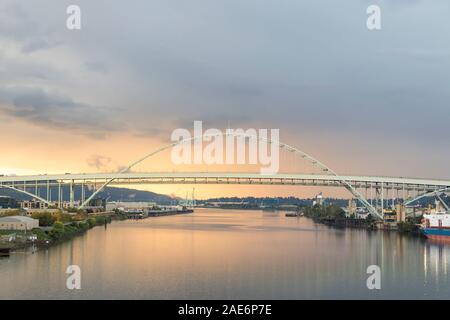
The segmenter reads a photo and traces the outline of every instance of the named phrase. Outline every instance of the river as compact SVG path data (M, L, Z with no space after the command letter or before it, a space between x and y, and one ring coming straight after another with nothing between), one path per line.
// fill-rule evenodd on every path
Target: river
M409 298L442 299L450 298L450 281L448 272L450 261L450 245L432 243L427 240L400 235L395 232L371 231L352 229L338 229L316 224L308 218L285 217L283 213L235 210L198 209L194 214L158 217L135 221L116 221L105 227L97 227L72 240L45 250L12 253L11 257L0 259L0 299L331 299L372 299ZM68 290L66 285L68 265L79 265L81 272L81 290ZM381 289L368 290L366 283L368 265L379 265L381 273Z

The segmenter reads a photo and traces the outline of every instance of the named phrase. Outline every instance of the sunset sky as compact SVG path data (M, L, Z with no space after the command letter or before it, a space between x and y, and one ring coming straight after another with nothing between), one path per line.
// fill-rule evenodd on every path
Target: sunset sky
M192 129L194 120L201 120L206 128L279 128L281 140L313 155L341 174L406 176L449 179L450 61L450 2L446 0L357 1L353 0L276 1L272 0L124 1L2 0L0 4L0 125L1 131L0 174L11 174L115 171L170 141L170 133L177 128ZM291 188L196 186L196 193L199 198L224 195L289 195L310 197L319 189ZM137 171L183 171L169 164L167 153L145 162ZM381 6L382 30L370 31L366 28L366 9L371 3ZM72 3L81 7L82 30L68 30L66 9ZM183 196L192 186L146 186L146 190ZM346 195L339 191L327 190L326 195ZM204 171L208 168L192 166L189 170Z

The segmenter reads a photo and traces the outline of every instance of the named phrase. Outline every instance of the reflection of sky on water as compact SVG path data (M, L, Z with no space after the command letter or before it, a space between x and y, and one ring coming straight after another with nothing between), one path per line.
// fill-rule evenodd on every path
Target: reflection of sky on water
M371 232L355 229L335 229L315 224L307 218L286 218L283 213L267 215L261 212L210 210L199 210L196 214L151 218L140 221L128 221L116 222L105 228L95 228L86 234L71 241L34 254L15 254L9 259L0 259L0 298L125 298L145 298L182 299L186 298L261 299L359 298L364 299L395 298L450 298L447 272L450 246L432 243L424 239L400 236L395 232ZM82 272L82 290L75 292L65 289L65 268L70 264L80 265ZM367 290L367 267L373 264L380 265L382 276L382 290Z
M449 284L448 277L448 265L450 262L450 244L445 243L433 242L428 242L424 247L423 253L424 259L424 269L425 283L434 286L438 288L445 288L445 286Z

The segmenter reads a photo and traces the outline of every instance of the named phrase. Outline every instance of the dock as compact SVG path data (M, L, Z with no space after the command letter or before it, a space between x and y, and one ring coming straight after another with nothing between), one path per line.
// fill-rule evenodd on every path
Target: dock
M11 248L0 248L0 257L8 257L10 256Z
M289 211L291 212L286 212L285 215L287 217L299 217L303 216L303 213L298 211L297 212L295 211Z

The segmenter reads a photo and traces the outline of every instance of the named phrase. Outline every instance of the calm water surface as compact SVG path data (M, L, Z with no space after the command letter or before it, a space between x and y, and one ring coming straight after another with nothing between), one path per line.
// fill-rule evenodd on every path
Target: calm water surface
M9 258L0 258L0 299L39 299L262 299L365 298L369 299L392 298L450 299L450 282L449 278L450 246L431 243L421 239L400 236L394 232L371 232L353 229L341 230L315 224L307 218L290 218L281 213L254 211L200 209L193 214L151 218L139 221L114 222L105 228L97 227L69 242L34 253L15 253ZM79 265L82 272L82 290L66 290L66 269L68 265ZM379 265L382 273L381 290L368 290L366 286L366 268L371 264Z

